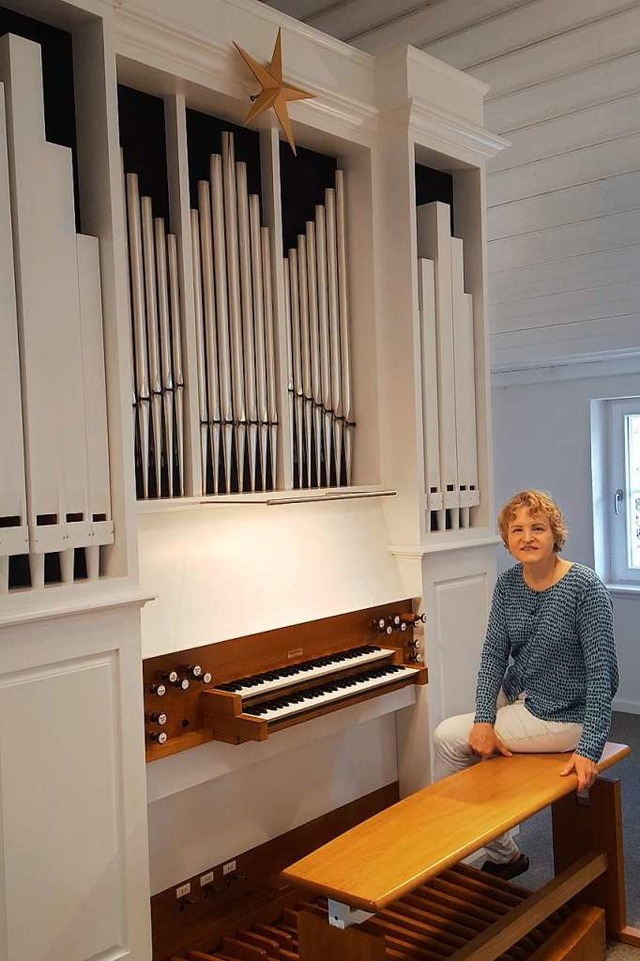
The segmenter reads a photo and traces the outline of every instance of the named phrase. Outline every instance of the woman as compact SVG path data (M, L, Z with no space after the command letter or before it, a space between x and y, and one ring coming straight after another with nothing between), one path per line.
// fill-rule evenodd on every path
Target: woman
M573 752L568 762L558 771L561 777L576 772L579 791L591 787L597 775L597 765L609 732L612 700L618 685L611 598L603 584L589 567L560 558L567 531L560 509L546 493L528 489L513 496L503 507L497 521L504 545L518 563L497 578L477 682L475 714L455 716L441 723L435 733L435 774L438 779L498 753L509 757L514 752ZM485 845L489 858L482 869L509 880L527 870L529 862L508 833Z

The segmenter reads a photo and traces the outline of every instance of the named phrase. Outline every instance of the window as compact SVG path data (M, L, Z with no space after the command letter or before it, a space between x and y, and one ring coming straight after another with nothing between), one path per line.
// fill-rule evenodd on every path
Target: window
M593 401L592 409L592 457L595 554L597 571L607 581L619 584L640 585L640 397Z

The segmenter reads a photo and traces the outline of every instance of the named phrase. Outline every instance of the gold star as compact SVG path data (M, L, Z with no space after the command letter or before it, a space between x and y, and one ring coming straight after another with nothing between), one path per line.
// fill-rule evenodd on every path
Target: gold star
M246 118L245 123L269 109L273 107L284 133L295 155L296 149L287 108L287 102L313 98L314 94L289 85L283 81L282 72L281 30L279 28L270 63L264 67L236 43L234 45L260 84L262 88L259 94L252 98L254 102Z

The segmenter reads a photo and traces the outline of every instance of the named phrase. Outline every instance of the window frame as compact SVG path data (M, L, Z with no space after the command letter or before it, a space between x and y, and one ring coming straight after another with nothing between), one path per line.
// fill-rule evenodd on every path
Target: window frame
M640 567L630 566L631 546L629 532L633 493L630 475L628 416L633 415L640 416L640 397L626 397L607 400L607 440L606 449L609 498L604 497L605 519L605 535L608 546L610 578L615 584L640 586ZM622 492L622 496L616 497L617 492Z

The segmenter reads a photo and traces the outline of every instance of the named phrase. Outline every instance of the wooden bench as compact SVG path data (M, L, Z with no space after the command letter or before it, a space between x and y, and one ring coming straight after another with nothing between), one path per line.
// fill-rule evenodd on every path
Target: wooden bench
M491 759L421 790L363 822L283 871L285 880L329 899L324 918L318 909L302 913L300 921L300 961L376 961L449 957L457 961L492 961L497 957L596 961L604 956L604 928L610 938L640 944L640 933L626 926L619 781L599 777L586 797L576 795L577 776L559 777L567 754L522 754ZM534 894L463 865L456 867L463 858L548 805L552 805L555 878ZM628 746L609 743L598 766L601 773L630 753Z

